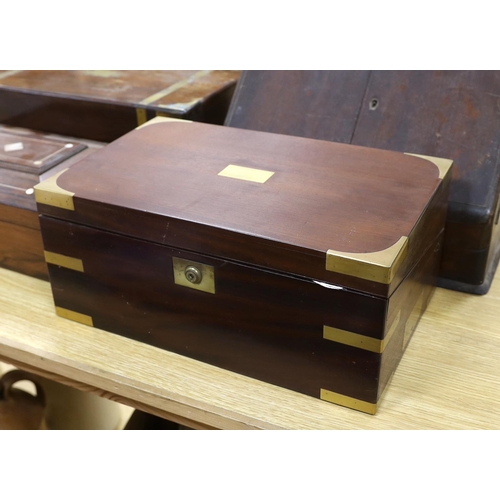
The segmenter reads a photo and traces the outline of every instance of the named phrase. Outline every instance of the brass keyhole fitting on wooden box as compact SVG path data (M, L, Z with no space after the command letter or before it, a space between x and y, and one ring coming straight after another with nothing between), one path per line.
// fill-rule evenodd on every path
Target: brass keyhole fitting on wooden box
M200 283L202 280L202 273L197 267L193 266L187 266L185 269L185 276L187 280L191 283L196 284Z
M174 282L178 285L213 294L215 293L215 286L214 267L209 265L176 257L173 257L173 266Z

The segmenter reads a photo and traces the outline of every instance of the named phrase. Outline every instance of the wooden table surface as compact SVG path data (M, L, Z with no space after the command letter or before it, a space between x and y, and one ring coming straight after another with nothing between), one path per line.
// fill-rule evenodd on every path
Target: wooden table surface
M437 288L427 312L421 320L375 416L364 414L245 377L115 335L57 317L54 312L49 283L0 268L0 360L46 377L153 413L193 428L252 429L500 429L500 278L495 279L489 293L484 296L474 296Z

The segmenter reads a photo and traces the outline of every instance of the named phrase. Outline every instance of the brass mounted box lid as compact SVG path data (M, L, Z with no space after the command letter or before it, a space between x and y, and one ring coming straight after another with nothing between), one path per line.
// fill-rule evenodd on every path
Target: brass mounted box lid
M445 211L445 198L451 161L416 156L342 144L170 119L157 118L108 145L70 170L37 186L36 197L40 213L114 232L208 255L245 263L324 282L326 286L343 286L383 296L390 294L419 258L423 250L442 230L444 222L437 216Z

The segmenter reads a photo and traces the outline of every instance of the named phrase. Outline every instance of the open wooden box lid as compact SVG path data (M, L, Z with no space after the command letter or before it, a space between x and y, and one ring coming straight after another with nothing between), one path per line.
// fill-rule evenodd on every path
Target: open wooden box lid
M122 137L80 162L74 167L36 186L35 192L39 213L112 232L321 282L326 286L339 286L383 296L391 294L443 228L446 205L444 186L448 180L451 161L302 138L216 126L173 119L157 118Z

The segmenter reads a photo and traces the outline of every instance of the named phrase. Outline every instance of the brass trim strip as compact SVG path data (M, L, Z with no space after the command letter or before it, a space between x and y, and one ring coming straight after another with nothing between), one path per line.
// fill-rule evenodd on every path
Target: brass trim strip
M44 251L45 261L49 264L51 264L70 269L81 272L84 272L83 262L81 259L75 258L52 252Z
M119 78L123 75L123 71L109 70L81 70L79 72L92 77L107 79Z
M140 126L147 122L147 113L146 109L142 108L136 108L137 125Z
M181 103L176 103L165 105L167 104L158 104L157 106L165 109L171 112L186 112L198 104L202 99L198 98L187 102ZM157 116L167 116L164 112L157 111Z
M320 388L320 399L332 403L347 407L353 409L357 410L373 415L376 413L377 408L377 404L370 403L324 389Z
M438 168L439 172L439 179L443 179L452 166L454 161L447 159L441 158L423 155L408 153L403 153L406 155L412 156L426 160L431 162Z
M235 165L230 164L217 174L220 176L258 183L264 183L268 180L273 176L275 172L259 169Z
M328 250L326 254L326 269L329 271L361 278L368 280L386 284L390 284L396 273L399 267L407 255L408 247L408 237L402 236L395 244L388 248L377 252L365 253L358 253L340 252L333 250Z
M35 194L35 199L37 203L53 206L64 209L74 211L74 206L73 197L75 193L60 188L57 184L57 178L69 169L65 169L51 177L34 186Z
M63 318L67 319L93 327L93 322L92 317L87 315L70 310L56 306L55 309L57 315Z
M160 123L165 122L177 122L188 123L192 123L192 121L190 120L186 120L178 118L165 117L161 116L157 116L135 128L138 129L143 128L143 127Z
M164 97L180 89L209 74L210 74L211 70L204 70L196 73L188 78L179 81L166 88L155 93L140 101L139 104L143 104L147 105L159 100Z
M400 319L401 311L399 311L389 330L386 335L382 340L336 328L325 325L323 327L323 338L335 342L372 352L381 354L389 342L397 328Z
M332 341L343 344L377 353L381 353L383 349L381 340L340 329L324 325L323 328L323 338Z

